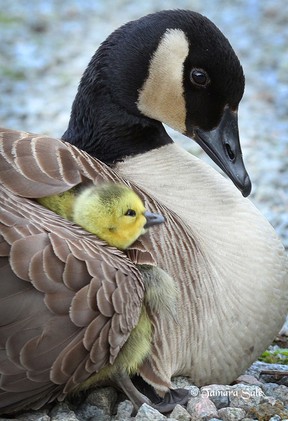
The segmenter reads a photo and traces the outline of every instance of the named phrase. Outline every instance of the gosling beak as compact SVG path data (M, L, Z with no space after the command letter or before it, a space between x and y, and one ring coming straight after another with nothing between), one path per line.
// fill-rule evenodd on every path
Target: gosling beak
M205 131L198 128L194 130L194 139L211 158L226 174L233 182L237 188L241 191L243 196L245 197L249 195L252 187L250 179L244 165L239 137L238 127L237 112L232 110L228 107L226 107L219 125L214 129L210 131Z
M145 211L144 215L146 219L146 224L144 225L144 229L147 229L154 225L157 225L165 222L165 218L160 214L152 213L148 211Z

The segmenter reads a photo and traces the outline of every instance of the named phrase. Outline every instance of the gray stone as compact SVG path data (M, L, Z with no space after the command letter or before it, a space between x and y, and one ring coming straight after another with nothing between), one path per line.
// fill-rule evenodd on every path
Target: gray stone
M266 394L263 398L263 399L262 403L266 403L273 406L277 401L277 399L272 396L266 396Z
M97 406L86 403L85 403L75 410L76 415L79 420L84 421L110 421L110 415L102 408L97 407Z
M286 369L285 374L284 373L280 375L276 372L272 371L271 374L266 373L262 373L260 377L261 381L264 383L275 383L283 385L288 386L288 373Z
M135 421L167 421L167 418L162 414L158 411L145 403L140 407L140 408L135 418Z
M191 385L190 386L186 386L185 389L189 390L189 395L192 397L196 397L200 396L200 390L197 386Z
M44 409L40 409L42 410L35 411L31 411L23 413L15 417L16 420L17 418L17 421L50 421L50 416L48 416L48 410ZM1 421L3 419L1 418L0 418Z
M195 397L200 395L200 390L198 387L191 383L191 382L188 377L180 376L178 377L173 378L172 385L173 388L180 388L188 390L191 397Z
M217 416L218 414L217 409L215 405L208 397L204 396L201 396L197 397L193 397L188 401L187 408L188 413L192 416L192 420L196 420L200 419L205 421Z
M182 376L177 376L179 377L174 377L172 380L172 387L175 388L186 388L194 384L189 380L189 378Z
M106 414L101 410L99 410L98 414L97 414L94 416L85 420L86 421L111 421L112 418L108 415ZM81 421L84 421L84 419L81 419Z
M263 391L259 386L237 384L239 385L229 386L229 394L230 406L233 407L245 409L245 410L249 408L257 405L264 401L264 397L265 395Z
M228 408L222 408L218 410L219 417L224 421L239 421L246 417L246 412L244 409L238 408L226 407Z
M276 364L271 364L259 361L257 361L251 365L249 369L246 370L246 374L256 377L258 379L264 380L265 383L269 382L271 383L275 382L275 377L274 375L274 380L268 380L268 376L267 374L263 374L263 372L267 371L276 372L276 373L280 372L287 372L287 367L286 365ZM270 377L273 378L272 374Z
M203 396L207 396L215 405L217 409L218 409L229 406L229 386L214 384L216 385L212 385L206 386L201 388L201 395Z
M128 400L123 400L125 401L120 402L117 409L117 413L115 417L115 421L125 421L129 419L132 417L132 413L134 409L132 402Z
M245 374L238 377L235 382L238 384L240 383L241 384L257 385L261 387L263 383L261 382L254 376L246 374Z
M179 421L189 421L191 420L191 416L190 415L185 408L184 408L180 405L177 404L173 410L170 415L171 418L174 418Z
M283 403L281 401L277 400L276 400L274 404L269 404L268 402L264 402L260 404L255 406L251 406L247 411L247 416L248 416L255 419L265 420L265 421L277 415L280 416L281 420L287 418L288 418L288 408L285 408Z
M69 407L66 403L60 403L55 406L51 412L51 421L83 421L78 418L77 418L75 413Z
M275 399L279 399L281 401L286 405L288 404L288 387L283 385L279 385L274 383L266 383L268 384L263 384L262 388L266 395L274 397Z
M106 414L111 415L113 411L118 396L117 392L114 388L110 387L107 387L103 388L98 388L92 391L88 396L85 401L85 403L97 406L98 408L103 410Z
M274 415L276 416L271 417L269 421L281 421L281 417L278 415Z

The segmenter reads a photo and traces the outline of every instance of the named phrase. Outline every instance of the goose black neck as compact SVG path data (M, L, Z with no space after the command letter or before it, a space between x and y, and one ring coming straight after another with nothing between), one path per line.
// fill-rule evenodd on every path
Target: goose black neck
M102 95L98 96L91 101L87 98L81 98L81 95L76 97L72 109L70 121L66 131L61 138L109 165L122 160L126 157L147 152L173 142L166 132L162 124L156 121L146 118L140 118L130 114L109 100L105 101Z
M138 93L147 75L149 65L150 55L139 52L136 60L133 45L129 41L135 29L132 23L128 24L111 34L94 55L83 75L72 108L71 115L68 127L62 138L93 156L108 164L121 160L125 157L146 152L173 142L166 132L162 124L141 114L136 106ZM119 48L120 40L127 48Z

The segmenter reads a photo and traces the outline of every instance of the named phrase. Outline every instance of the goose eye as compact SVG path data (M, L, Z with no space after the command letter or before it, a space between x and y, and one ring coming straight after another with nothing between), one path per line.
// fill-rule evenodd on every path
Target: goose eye
M191 81L194 85L203 87L207 86L210 81L210 80L207 74L204 70L193 68L190 74L190 79Z
M135 210L131 209L128 209L125 214L127 216L135 217L136 215L136 214Z

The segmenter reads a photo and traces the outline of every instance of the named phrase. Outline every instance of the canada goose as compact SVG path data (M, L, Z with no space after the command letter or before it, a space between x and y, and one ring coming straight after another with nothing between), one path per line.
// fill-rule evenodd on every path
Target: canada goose
M237 111L244 89L244 78L241 66L227 39L208 19L194 12L177 10L159 12L129 23L113 33L96 52L82 78L72 109L69 125L63 137L68 144L52 138L2 130L0 171L1 183L1 238L0 361L0 412L5 413L25 408L37 408L56 399L62 399L105 366L112 364L138 321L144 294L143 283L135 264L157 264L177 282L177 321L151 313L153 336L151 352L137 371L153 392L138 390L122 372L115 373L113 380L121 387L136 406L151 400L163 413L187 398L183 391L171 390L171 376L189 375L195 384L230 383L251 364L271 342L283 323L287 309L287 260L284 249L272 228L251 203L240 194L231 183L207 165L175 145L164 129L162 122L195 139L219 165L246 197L252 186L243 164L238 134ZM63 192L89 180L96 184L103 181L126 183L139 193L152 211L161 213L166 219L159 236L152 230L139 239L127 253L106 246L89 234L50 212L31 199Z

